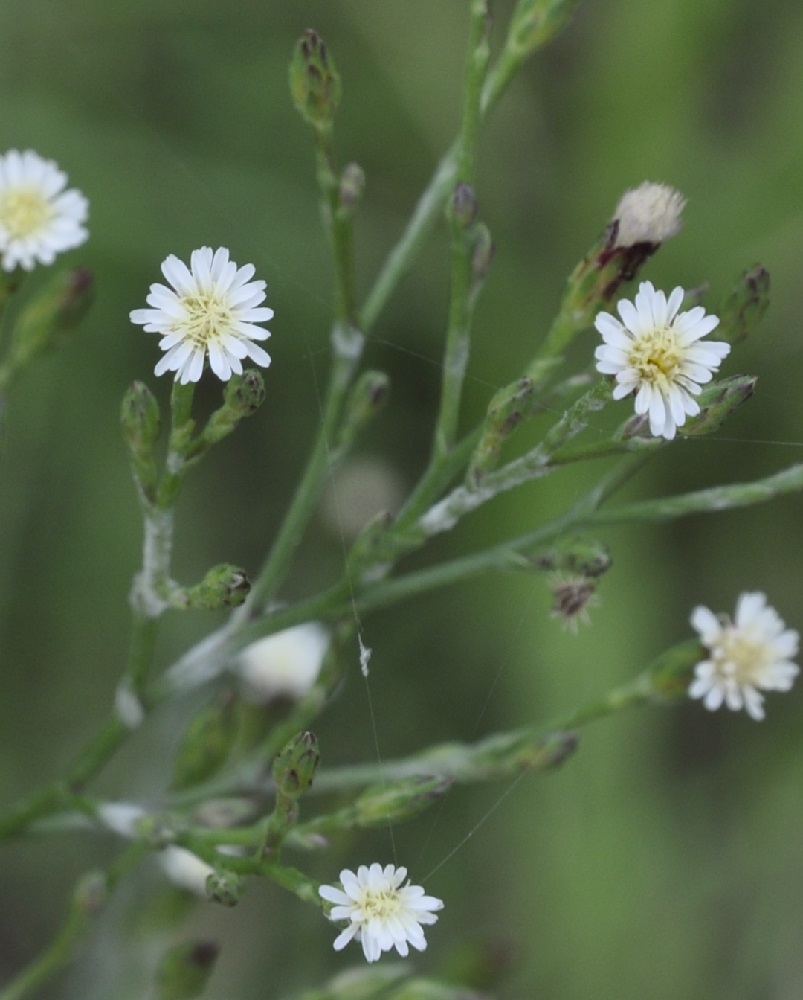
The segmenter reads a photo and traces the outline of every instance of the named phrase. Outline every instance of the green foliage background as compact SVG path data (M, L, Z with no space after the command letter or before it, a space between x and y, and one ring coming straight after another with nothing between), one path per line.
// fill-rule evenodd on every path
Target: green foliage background
M190 478L180 509L175 571L190 582L215 562L234 561L254 570L262 559L302 467L316 421L325 369L331 274L318 220L310 139L291 107L286 79L291 46L310 25L326 39L345 80L337 140L343 161L358 160L368 177L358 228L363 291L457 127L467 4L451 0L299 0L292 2L5 0L0 9L0 149L31 148L58 161L91 200L91 241L70 257L95 271L99 301L76 341L23 378L8 399L0 474L0 796L5 803L52 777L107 713L126 649L128 587L139 558L139 515L118 430L119 399L133 378L146 379L166 401L170 384L153 380L157 341L128 322L167 253L225 244L237 262L254 261L275 310L266 406ZM477 316L466 415L478 419L494 389L518 375L556 307L565 276L605 224L621 192L645 179L667 181L689 196L685 229L643 273L660 287L709 285L712 309L743 269L760 260L773 274L773 306L760 331L728 360L725 371L759 374L758 392L715 439L680 442L628 488L637 497L756 477L797 459L803 448L801 302L803 246L803 7L791 1L587 0L564 33L514 83L482 140L477 194L498 251ZM441 809L393 832L398 859L418 881L475 831L426 885L447 904L419 967L489 985L503 997L781 999L803 996L801 694L769 699L767 721L704 712L698 705L615 718L586 731L578 754L556 775L523 779L491 814L505 788L456 790ZM547 718L633 675L665 646L686 637L694 603L730 610L741 589L763 589L791 626L803 627L799 497L762 508L607 534L615 558L590 628L568 636L548 617L549 597L542 580L525 575L486 579L365 619L364 638L374 651L370 686L381 754L389 759L446 738L469 739L495 729ZM360 453L389 463L408 489L423 465L439 384L439 357L446 310L446 235L440 231L379 322L366 361L391 374L393 399ZM332 930L317 913L268 885L256 885L235 912L200 904L188 927L224 943L209 998L276 997L308 985L359 956L331 953ZM0 967L7 976L30 959L56 929L76 876L112 848L101 836L75 835L16 843L0 860ZM157 948L156 913L132 919L133 906L161 884L151 864L111 909L82 960L41 995L53 999L137 996ZM502 498L432 550L455 553L525 527L566 503L595 473L590 467ZM318 728L325 764L376 758L369 709L355 653L347 685ZM157 716L99 785L105 793L156 800L177 719L168 711ZM333 579L343 561L343 539L320 517L303 549L285 597L305 596ZM314 875L332 881L342 866L394 858L384 830L309 861ZM184 617L167 624L158 655L165 665L213 623ZM198 395L211 407L220 388L207 376ZM513 4L497 0L499 34Z

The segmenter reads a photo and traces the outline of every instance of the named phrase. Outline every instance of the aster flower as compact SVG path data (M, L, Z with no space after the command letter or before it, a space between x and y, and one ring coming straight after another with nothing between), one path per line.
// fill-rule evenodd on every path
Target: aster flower
M381 953L395 948L402 957L408 956L408 943L421 952L427 947L422 925L434 924L438 919L434 912L444 907L441 900L424 894L422 887L403 882L407 873L406 868L374 863L370 866L360 866L356 874L346 868L340 872L341 887L324 885L319 888L320 897L334 904L328 916L334 921L347 920L348 924L334 941L334 949L340 951L353 937L361 942L366 960L372 963L380 958Z
M300 699L312 688L318 677L324 656L329 646L329 632L318 623L305 623L285 630L256 641L242 650L237 660L236 669L242 681L246 697L255 703L268 702L277 698Z
M738 600L734 622L728 616L716 616L707 607L699 606L692 612L691 623L709 653L709 658L695 665L695 678L689 688L689 697L702 699L706 709L715 710L725 703L732 711L744 708L753 719L760 720L764 717L762 690L789 691L800 668L791 660L798 653L798 632L787 629L776 611L766 603L766 596L762 593L742 593Z
M681 215L687 200L676 190L664 184L646 181L636 188L628 190L621 198L614 214L614 220L616 224L615 247L631 247L640 243L661 244L678 233L682 225Z
M700 393L702 384L709 382L722 361L730 351L730 345L724 342L699 342L719 324L717 316L709 315L699 306L684 312L678 312L684 297L684 290L677 286L668 298L649 282L641 282L634 304L623 298L617 306L621 321L605 311L596 315L595 326L605 342L595 350L598 372L615 376L614 400L635 392L635 412L640 415L648 415L651 434L671 440L689 415L694 416L701 411L694 397Z
M200 380L206 355L214 372L223 382L242 371L242 359L249 357L260 366L267 367L270 363L270 356L254 342L268 339L270 332L255 324L271 320L274 310L260 305L265 300L265 281L251 281L255 270L252 264L239 267L229 259L229 250L221 247L214 251L208 246L192 251L189 268L173 254L169 255L161 265L162 272L172 289L160 283L152 284L146 301L153 308L133 310L129 315L132 322L161 335L159 347L166 352L154 369L157 376L173 370L181 384Z
M17 266L30 271L37 263L52 264L57 254L81 245L89 235L83 225L88 215L88 200L77 190L64 190L68 178L53 161L43 159L33 151L10 150L0 157L0 253L3 271L12 271Z

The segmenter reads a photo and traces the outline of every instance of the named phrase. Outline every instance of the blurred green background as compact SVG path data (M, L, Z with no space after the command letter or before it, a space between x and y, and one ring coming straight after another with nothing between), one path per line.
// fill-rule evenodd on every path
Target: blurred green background
M0 477L1 803L7 803L55 775L106 716L126 650L128 588L139 559L140 521L118 428L119 398L133 378L145 379L165 401L170 383L155 383L156 340L128 323L168 252L185 258L197 245L228 246L238 263L254 262L275 310L266 406L192 476L182 498L174 569L191 582L217 561L259 566L297 480L316 424L326 362L331 273L318 222L310 139L291 107L286 81L289 52L303 29L315 26L330 46L345 81L337 139L343 162L356 159L367 172L367 189L358 224L361 289L365 292L457 125L468 4L452 0L141 1L5 0L0 7L0 150L32 148L56 160L91 201L91 240L68 258L94 269L99 298L79 337L19 381L8 400ZM465 420L480 416L492 392L520 373L555 309L565 276L606 223L622 191L646 179L670 182L689 198L685 228L643 272L660 287L710 285L709 307L716 305L743 268L761 261L773 274L772 308L760 331L729 358L724 371L759 374L757 394L714 439L679 442L628 486L627 495L645 497L768 474L803 454L801 279L803 245L803 6L790 0L586 0L565 32L514 82L483 137L476 190L498 251L477 315ZM494 810L504 787L455 790L439 811L393 831L398 860L419 881L475 830L426 886L447 905L416 967L455 978L484 963L500 997L794 1000L803 995L803 770L799 691L769 699L765 723L690 705L615 718L587 730L578 754L556 775L526 778ZM730 611L742 589L763 589L792 628L802 626L800 497L722 516L606 533L615 559L590 627L570 636L548 617L549 593L536 576L482 579L365 619L364 636L373 653L370 688L381 754L389 759L445 739L464 739L546 718L630 677L667 645L689 636L688 616L695 603ZM384 469L390 493L408 491L424 462L437 394L447 290L446 236L441 228L382 316L365 359L391 375L393 400L357 454ZM260 883L234 912L203 904L168 940L193 932L221 940L223 953L207 994L213 1000L279 997L359 960L359 952L332 953L333 931L314 910ZM76 877L116 847L107 838L77 834L15 843L0 855L0 968L5 978L32 958L57 928ZM40 995L51 1000L141 997L163 938L141 910L163 883L151 862L114 903L80 960ZM504 497L432 549L446 556L525 530L594 481L591 466ZM155 717L97 786L106 794L157 802L177 724L169 711ZM325 764L376 758L368 703L355 656L346 686L319 726ZM333 579L343 564L343 538L324 508L306 541L283 597L307 596ZM332 881L341 866L394 858L385 830L304 862L314 876ZM159 663L166 664L215 623L210 618L169 620L160 641ZM209 376L199 390L200 405L213 406L220 389ZM497 42L513 3L495 2Z

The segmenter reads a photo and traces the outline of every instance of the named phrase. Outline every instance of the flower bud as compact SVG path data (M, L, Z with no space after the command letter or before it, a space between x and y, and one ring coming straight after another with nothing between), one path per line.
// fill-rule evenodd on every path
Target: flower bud
M488 227L481 222L475 226L473 237L473 246L471 262L472 277L476 286L486 278L495 254L495 247Z
M263 404L266 394L263 376L257 369L247 369L240 375L233 376L226 384L224 394L224 406L229 409L232 420L238 420L251 415Z
M479 485L485 475L496 466L501 448L504 442L523 419L533 393L533 381L527 376L502 388L495 394L490 403L480 439L470 461L466 481L469 488Z
M341 88L340 79L333 62L323 41L313 29L307 29L297 44L290 64L289 77L291 93L295 106L304 119L317 130L329 130L340 99Z
M541 570L572 573L591 578L598 578L610 569L612 562L610 551L606 545L594 539L580 538L570 538L549 549L540 551L535 558L536 564Z
M394 782L370 787L359 796L355 803L355 813L357 826L372 826L392 822L397 822L411 818L422 812L441 798L453 784L452 779L444 776L417 775Z
M134 381L123 397L121 408L121 426L129 454L129 459L134 478L143 495L150 501L154 501L158 480L158 473L153 454L153 448L160 432L160 416L158 404L148 387L140 381Z
M705 387L698 398L700 412L697 416L690 418L680 431L685 436L700 436L718 431L732 413L752 397L757 380L757 376L739 375L721 380Z
M227 761L238 733L235 698L227 694L197 712L185 731L173 767L172 789L179 790L201 783L217 772Z
M350 448L358 436L375 416L381 412L388 398L390 383L388 376L382 372L370 370L363 373L356 381L347 399L341 424L335 446L337 450Z
M732 344L736 344L744 340L749 334L762 320L769 306L770 278L769 272L761 265L755 265L741 276L719 311L720 322L716 337Z
M473 187L465 181L459 181L453 191L450 204L450 214L455 224L461 229L467 229L476 219L478 212L478 206Z
M211 869L205 880L205 892L208 899L223 906L232 907L238 903L242 897L245 885L241 876L235 872L225 869Z
M63 271L57 274L53 278L35 298L24 307L16 322L12 338L10 364L17 370L23 368L36 355L61 343L65 334L75 328L88 311L94 299L94 276L87 268L77 268L68 272Z
M202 994L212 973L220 950L216 943L204 940L180 944L168 950L161 959L157 974L157 993L156 1000L193 1000Z
M222 564L209 570L201 582L186 591L186 607L195 609L216 610L222 608L239 606L244 603L252 587L245 570L230 564Z
M274 759L272 771L279 795L295 800L311 787L320 762L320 756L317 738L311 731L303 731L295 736Z
M105 906L108 896L107 875L101 871L91 871L84 875L77 884L73 898L74 905L81 914L88 917L96 916Z

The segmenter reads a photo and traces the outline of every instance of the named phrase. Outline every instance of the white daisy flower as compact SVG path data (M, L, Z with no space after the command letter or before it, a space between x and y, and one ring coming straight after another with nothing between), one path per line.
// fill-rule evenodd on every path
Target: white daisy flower
M275 311L261 305L265 298L265 281L251 281L255 269L251 263L239 268L229 258L229 250L203 247L192 252L189 268L173 254L169 255L160 267L171 288L159 283L152 284L146 302L153 308L132 310L129 316L132 322L161 335L160 348L166 352L154 369L157 376L173 370L181 384L200 380L207 353L212 371L223 381L242 372L242 359L249 357L260 366L268 367L271 357L253 341L267 340L271 333L256 324L271 320Z
M422 925L434 924L438 919L434 912L444 907L441 900L424 894L422 887L403 882L407 873L406 868L374 863L370 866L360 866L356 874L346 868L340 872L341 887L323 885L318 889L322 898L334 904L328 916L333 921L348 920L348 925L334 941L334 949L340 951L353 937L361 942L367 962L377 961L382 953L395 947L398 953L405 958L408 954L408 943L421 952L427 947Z
M731 350L726 342L699 342L718 325L719 319L698 307L679 313L684 295L683 288L675 287L668 299L649 282L641 282L634 304L624 298L616 305L622 322L607 312L597 314L595 325L605 342L595 350L598 372L615 376L614 400L635 392L635 412L640 415L648 414L651 434L671 440L689 415L697 415L701 410L694 397L700 393L702 384L709 382L721 362Z
M322 626L316 623L305 623L285 630L256 641L243 649L237 659L236 670L242 680L246 697L254 703L263 703L277 698L300 699L312 688L318 677L330 640L329 632Z
M664 184L646 181L636 188L629 190L622 196L614 214L614 219L617 224L615 243L616 247L629 247L641 243L660 244L677 234L682 225L681 215L687 200L676 190Z
M726 616L716 616L706 607L695 607L691 617L691 624L699 634L702 644L709 650L709 658L695 665L695 678L689 688L689 697L702 699L706 709L715 710L725 703L732 711L744 708L753 719L760 720L764 717L762 690L788 691L800 669L792 660L798 653L798 632L787 629L776 611L766 603L766 596L762 593L744 593L738 598L734 622Z
M52 264L57 254L81 245L89 234L82 224L87 220L88 200L77 190L64 190L68 178L53 161L43 159L33 151L10 150L0 157L0 252L3 270L12 271L17 266L30 271L37 263Z

